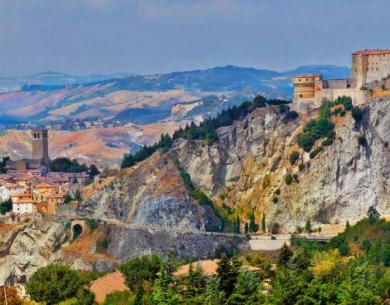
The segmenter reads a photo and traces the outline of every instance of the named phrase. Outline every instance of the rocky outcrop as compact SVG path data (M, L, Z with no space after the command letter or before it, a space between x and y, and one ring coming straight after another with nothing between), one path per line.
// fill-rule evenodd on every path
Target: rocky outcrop
M117 265L137 256L148 254L157 254L165 256L173 251L179 258L192 259L210 258L223 248L229 251L233 249L246 249L249 245L243 237L198 231L190 231L175 229L144 226L138 227L132 227L123 223L114 223L100 222L96 230L86 230L75 240L71 239L72 223L76 223L73 219L40 214L35 214L22 219L19 223L10 225L0 222L0 232L0 286L3 282L24 284L33 273L39 268L54 263L66 264L75 269L90 271L94 269L105 272L112 271ZM97 245L103 241L107 246L103 247Z
M60 262L62 258L61 246L68 240L69 232L67 229L70 223L66 220L47 216L36 215L30 219L25 219L23 222L13 226L1 225L1 229L6 228L8 232L0 235L1 254L0 255L0 283L6 282L15 282L24 283L28 277L32 275L38 268L45 266L51 263Z
M128 224L133 224L180 228L198 230L206 230L210 227L216 227L221 226L221 222L210 207L201 205L192 198L181 177L177 167L169 154L156 153L151 157L133 168L124 171L108 185L99 190L94 191L78 208L77 214L84 216L101 219L115 219Z
M215 257L216 254L223 249L230 252L234 249L238 250L247 249L249 245L244 238L236 236L231 236L215 233L177 232L172 232L165 230L137 229L133 229L117 226L109 226L107 233L107 237L110 242L107 249L107 253L123 262L138 256L152 254L158 254L162 256L166 256L170 253L174 253L177 258L186 259L202 259Z
M219 141L210 146L200 142L181 140L176 143L172 151L173 155L190 174L195 184L214 199L219 200L217 195L224 194L226 204L248 211L255 208L259 219L263 213L267 213L267 223L279 222L286 230L293 230L296 225L301 225L308 219L318 223L337 223L354 222L365 216L369 206L375 206L383 214L390 214L389 185L390 170L388 166L390 159L388 144L390 140L390 100L376 100L371 102L367 108L362 122L357 125L349 113L344 117L333 118L336 125L336 139L333 145L326 147L323 152L313 159L295 144L294 138L309 118L304 115L294 122L286 122L276 109L269 108L256 110L243 120L231 126L218 129ZM299 151L305 167L304 171L299 171L298 166L289 164L288 157L292 150ZM283 178L287 173L296 174L300 183L286 184ZM274 191L280 190L277 203L273 203Z

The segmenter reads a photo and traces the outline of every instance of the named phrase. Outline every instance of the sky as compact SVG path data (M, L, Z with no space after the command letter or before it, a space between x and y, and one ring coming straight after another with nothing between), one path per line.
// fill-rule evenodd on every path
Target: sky
M301 65L320 64L350 65L350 53L356 49L377 48L390 48L389 25L390 0L384 0L0 0L0 77L26 75L50 70L76 74L107 74L119 72L146 74L209 68L228 64L284 71Z

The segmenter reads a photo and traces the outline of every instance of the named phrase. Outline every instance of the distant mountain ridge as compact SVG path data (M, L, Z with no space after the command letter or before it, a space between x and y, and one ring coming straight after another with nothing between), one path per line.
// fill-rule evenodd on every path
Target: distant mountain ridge
M189 90L212 91L239 91L247 88L265 90L279 89L286 91L290 84L284 82L283 78L288 78L295 74L310 73L319 73L323 74L325 78L344 78L350 76L350 68L341 66L329 65L313 65L301 66L293 70L283 72L279 72L265 69L228 65L223 67L218 67L202 70L197 70L146 75L139 75L131 73L122 73L103 75L86 75L82 76L50 71L21 77L0 77L0 88L9 88L22 87L26 90L30 91L39 90L54 90L63 88L67 86L82 85L94 85L98 83L112 83L115 88L130 90L148 91L151 90L169 90L179 88L183 88Z
M262 95L267 98L291 99L293 91L291 76L295 74L310 73L322 73L325 78L341 78L348 77L350 73L350 68L330 65L322 65L302 66L290 71L280 72L264 69L228 65L209 69L146 75L124 74L77 76L54 72L46 72L19 78L0 78L0 125L11 126L18 122L30 122L34 124L56 124L74 120L89 121L101 120L108 124L118 121L122 124L130 123L139 124L150 124L164 121L175 122L182 120L201 120L206 117L213 116L225 108L237 105L257 95Z
M39 73L25 76L15 77L0 77L0 89L3 88L3 90L16 88L31 85L37 85L50 87L51 86L55 87L89 83L97 82L109 79L127 77L135 74L129 73L118 73L105 75L101 74L81 75L73 75L59 72L49 71Z

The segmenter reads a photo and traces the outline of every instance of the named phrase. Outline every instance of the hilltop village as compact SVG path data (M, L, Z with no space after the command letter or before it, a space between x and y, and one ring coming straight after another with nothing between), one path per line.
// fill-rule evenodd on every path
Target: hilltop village
M85 184L90 177L89 173L83 172L51 172L48 145L48 131L44 129L34 129L31 131L32 151L32 158L13 161L5 159L4 173L0 174L0 202L12 204L12 208L8 213L15 215L34 213L38 212L43 213L55 214L59 204L68 203L74 198L79 197L80 191L80 187Z

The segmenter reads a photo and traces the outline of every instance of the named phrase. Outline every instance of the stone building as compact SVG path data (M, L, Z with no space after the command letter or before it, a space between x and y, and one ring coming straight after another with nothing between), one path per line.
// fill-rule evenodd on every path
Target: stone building
M6 169L10 171L17 171L38 170L42 173L47 173L49 169L49 161L48 138L48 133L47 129L34 129L31 131L32 141L32 159L23 159L15 161L8 161L6 165Z
M370 84L381 82L385 79L389 78L390 74L390 50L365 50L352 53L352 74L351 78L345 79L338 79L324 80L320 74L311 74L299 75L292 77L294 89L293 105L297 111L304 112L310 111L311 109L319 107L324 99L333 100L344 95L350 97L355 105L363 104L367 97L367 92L366 87L372 89Z
M385 50L371 50L357 51L352 54L352 78L356 80L357 88L359 88L370 82L377 81L387 78L390 74L390 48Z

